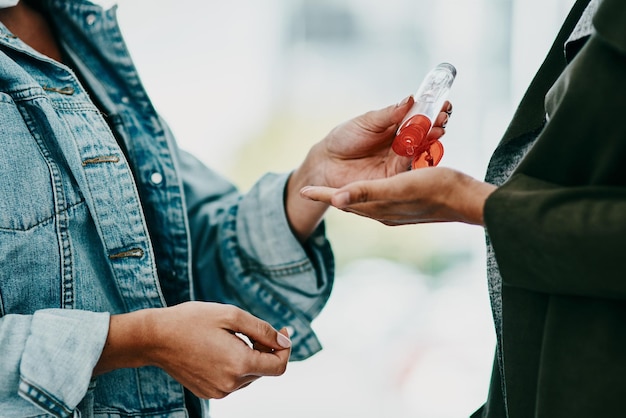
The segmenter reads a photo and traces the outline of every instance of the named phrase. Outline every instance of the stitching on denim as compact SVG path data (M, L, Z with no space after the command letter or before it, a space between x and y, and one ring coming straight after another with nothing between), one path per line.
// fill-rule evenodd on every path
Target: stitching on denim
M101 407L94 407L93 409L94 415L98 416L101 414L107 414L107 416L111 416L123 418L135 418L154 417L171 416L168 414L179 413L186 413L188 412L186 408L177 407L170 409L165 409L161 408L156 410L151 410L148 412L144 411L132 412L123 411L112 407L99 406Z
M43 389L38 387L23 376L20 377L21 380L17 391L35 404L47 411L59 417L64 418L72 416L72 411L61 401Z
M84 200L81 200L68 206L64 210L56 211L51 215L45 218L26 228L22 229L10 228L6 228L0 227L0 231L5 232L27 232L32 230L38 227L49 223L55 219L59 215L64 212L69 211L83 204L84 204Z
M57 213L55 227L57 238L60 245L59 250L62 278L62 308L72 308L74 304L73 268L71 247L70 249L69 217L67 213L68 204L66 191L63 182L62 170L58 163L54 158L48 145L44 139L46 132L42 127L35 123L36 119L31 110L21 106L19 110L27 127L38 146L39 150L47 165L51 178L52 195L55 213Z
M270 268L265 267L245 257L243 257L242 263L245 269L250 270L248 271L258 273L275 278L313 271L314 269L309 260L303 260L299 262L281 266L274 266Z

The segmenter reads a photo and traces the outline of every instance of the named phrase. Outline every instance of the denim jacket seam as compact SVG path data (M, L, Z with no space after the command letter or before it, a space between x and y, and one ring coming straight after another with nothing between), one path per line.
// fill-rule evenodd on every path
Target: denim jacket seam
M65 213L74 209L79 206L83 205L85 202L81 198L81 200L71 204L62 210L55 212L49 216L25 228L12 228L0 227L0 232L7 233L23 233L31 231L37 229L38 227L45 226L49 224L54 221L56 217L63 213Z
M73 414L72 409L71 409L61 401L43 389L39 387L22 376L20 376L20 382L18 390L20 395L34 404L57 417L62 418L70 418Z
M305 258L271 266L264 266L244 251L238 243L237 230L236 226L237 222L238 205L235 205L228 210L227 216L223 224L224 230L229 231L222 244L226 248L236 249L237 254L240 261L240 269L244 272L254 272L273 277L282 277L298 273L306 273L315 270L310 259Z
M306 259L301 260L274 266L264 266L244 254L242 257L244 266L244 268L252 272L261 274L268 277L277 278L289 276L297 274L307 273L315 270L310 260Z
M28 85L17 89L9 89L2 91L9 96L14 103L24 102L29 101L40 99L47 99L48 96L43 89L39 86Z

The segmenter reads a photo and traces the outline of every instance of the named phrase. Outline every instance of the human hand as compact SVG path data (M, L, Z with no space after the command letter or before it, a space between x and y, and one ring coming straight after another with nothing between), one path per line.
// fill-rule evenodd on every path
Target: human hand
M428 167L399 174L388 178L357 181L339 188L312 186L307 186L301 190L301 195L306 198L332 205L342 210L377 220L386 225L395 225L457 221L470 224L483 225L483 207L487 198L496 187L490 184L479 181L460 172L444 167Z
M286 206L288 218L295 233L301 240L305 240L317 225L327 207L321 199L316 206L311 206L310 201L300 199L300 190L308 185L338 188L355 181L386 178L407 170L410 166L412 158L397 155L391 148L399 124L415 102L411 96L398 104L363 114L336 127L321 141L311 149L302 165L292 175L288 184ZM427 138L427 142L433 142L445 135L445 128L452 110L452 104L446 100Z
M350 120L336 127L311 151L310 156L318 170L318 176L311 184L319 186L340 187L348 183L359 180L386 178L407 170L411 163L411 157L402 157L393 152L391 148L399 124L413 104L413 97L411 96L398 104L375 111L371 111ZM434 142L445 134L445 128L452 110L452 104L446 100L427 138L428 143Z
M284 373L289 358L291 343L285 330L277 331L269 324L234 306L215 303L197 302L188 302L172 307L139 311L128 314L112 316L107 344L95 373L102 372L115 368L153 365L161 368L200 398L222 398L264 376L277 376ZM251 347L235 333L244 334L253 343Z

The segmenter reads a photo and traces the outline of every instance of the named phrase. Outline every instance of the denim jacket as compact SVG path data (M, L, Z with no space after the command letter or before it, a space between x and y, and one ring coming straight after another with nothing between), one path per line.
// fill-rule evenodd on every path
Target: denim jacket
M288 174L267 174L244 196L228 182L177 147L168 128L155 111L142 86L119 31L113 7L106 10L85 0L47 0L40 2L54 25L68 65L61 64L33 50L0 25L0 417L144 417L188 417L182 387L159 368L120 369L92 379L92 371L100 356L106 338L111 314L169 305L193 299L236 304L278 327L292 328L292 359L304 359L321 348L309 324L326 302L332 287L334 260L321 226L303 247L292 234L284 212L283 195Z

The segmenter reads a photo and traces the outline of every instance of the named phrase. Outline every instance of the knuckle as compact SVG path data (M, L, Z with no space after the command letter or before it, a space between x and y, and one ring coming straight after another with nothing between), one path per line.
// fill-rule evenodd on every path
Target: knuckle
M232 365L231 372L232 376L235 378L242 376L243 376L247 373L248 369L247 365L247 361L242 359L242 360ZM234 384L234 381L231 381L231 384Z
M268 336L268 337L272 335L274 331L273 327L267 322L260 319L257 323L257 332L261 335Z
M220 392L218 391L214 388L203 388L205 389L193 390L192 389L192 393L194 393L198 398L203 399L213 399L218 397Z
M241 312L240 309L233 305L224 305L222 315L224 320L229 323L238 323Z
M229 393L230 392L226 392L219 390L215 389L217 390L214 390L212 395L211 398L216 399L222 399L226 397Z
M226 395L231 393L237 390L239 385L238 385L233 381L231 381L221 389L221 391L224 395L221 397L225 397Z
M284 374L286 372L287 368L287 364L285 363L281 363L277 368L276 372L276 376L280 376Z
M235 385L236 381L242 376L246 375L249 370L249 360L246 355L241 358L233 358L228 362L227 371L226 375L229 376L227 384L228 387Z
M368 190L362 188L358 188L360 189L356 190L356 201L360 203L363 203L368 201L369 199L369 195Z
M222 398L228 394L236 391L239 386L239 380L238 375L230 375L226 378L221 379L219 383L214 386L213 391L213 395Z

